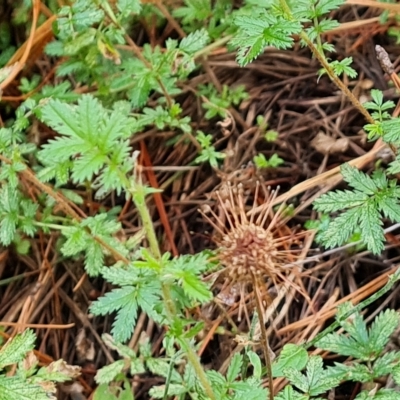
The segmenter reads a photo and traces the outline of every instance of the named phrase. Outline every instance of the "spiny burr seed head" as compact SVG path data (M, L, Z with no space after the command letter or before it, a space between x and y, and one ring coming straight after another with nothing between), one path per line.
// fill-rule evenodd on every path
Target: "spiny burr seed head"
M282 245L282 240L277 237L277 226L278 216L272 211L272 206L276 193L266 192L261 212L257 213L257 217L249 215L246 211L244 191L242 185L233 186L228 183L221 191L216 194L219 205L222 211L222 216L219 216L209 209L209 215L204 217L218 230L214 240L218 248L218 258L225 269L225 273L234 280L243 281L252 281L252 275L260 277L269 277L274 278L283 263L282 253L279 249ZM259 192L259 184L257 184L253 209L257 206L257 200Z
M219 260L227 269L228 274L233 278L240 280L252 279L250 273L261 275L261 274L274 275L274 259L277 255L277 249L272 234L261 227L253 224L247 225L239 225L226 233L221 240L215 239L219 248Z

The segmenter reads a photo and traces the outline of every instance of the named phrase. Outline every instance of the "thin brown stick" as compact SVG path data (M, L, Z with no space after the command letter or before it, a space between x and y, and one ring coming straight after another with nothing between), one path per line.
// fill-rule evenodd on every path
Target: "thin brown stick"
M24 323L12 322L0 321L0 326L8 326L17 328L18 330L21 329L23 330L27 328L42 329L68 329L73 327L77 324L73 323L67 324L38 324Z
M23 54L20 60L16 62L9 75L0 85L0 93L13 81L18 74L23 68L28 58L33 44L40 8L40 0L33 0L33 15L31 29L29 37Z
M358 5L366 7L371 7L388 10L395 11L400 14L400 4L388 3L380 2L372 0L346 0L346 4L354 5Z

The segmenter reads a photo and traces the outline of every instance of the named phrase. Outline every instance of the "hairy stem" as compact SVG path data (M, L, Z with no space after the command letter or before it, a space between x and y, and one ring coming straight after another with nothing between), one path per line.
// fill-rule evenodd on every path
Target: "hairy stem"
M212 400L217 400L207 377L201 364L198 356L191 346L188 340L184 338L179 338L179 342L184 350L189 361L195 371L196 375L203 387L208 397Z
M137 209L143 224L152 254L161 262L162 258L156 235L150 214L145 202L145 188L138 178L136 177L135 188L129 189L134 203ZM213 391L199 359L197 355L186 338L180 337L178 340L185 353L188 360L192 366L208 397L212 400L216 400ZM172 291L170 285L162 282L161 285L167 317L172 326L177 314L176 307L172 297Z
M318 60L323 67L327 73L329 77L333 82L346 96L351 102L364 116L369 123L374 124L375 121L370 114L362 105L359 101L343 82L337 76L327 61L324 55L320 53L316 46L314 45L305 32L301 32L300 36L304 41Z
M255 277L254 273L250 273L252 274L253 288L255 295L255 300L259 322L262 340L262 347L265 359L267 370L269 386L269 399L274 400L274 394L272 374L270 351L269 343L265 327L263 307L261 297L259 291L257 282L257 278Z
M350 101L359 111L366 119L370 123L374 125L375 121L370 114L362 105L359 101L342 81L338 77L333 70L327 61L323 53L314 45L305 31L302 31L300 34L301 39L305 42L325 70L328 76L333 82L346 96ZM286 0L279 0L280 5L289 20L294 20L291 10L287 4Z

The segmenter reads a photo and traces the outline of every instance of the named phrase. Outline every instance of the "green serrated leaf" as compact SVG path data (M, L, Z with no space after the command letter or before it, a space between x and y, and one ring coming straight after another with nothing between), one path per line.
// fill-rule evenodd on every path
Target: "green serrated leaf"
M329 212L334 212L349 208L361 206L368 200L368 195L364 193L358 191L352 192L348 190L343 191L329 192L315 200L313 204L315 209L320 212L328 213Z
M385 353L380 357L376 359L373 365L373 379L382 377L387 375L393 372L393 370L396 366L400 365L400 352L390 351Z
M130 338L131 335L136 322L138 308L137 299L137 290L133 287L128 286L119 288L107 293L91 305L91 312L97 315L104 315L117 311L117 316L113 324L112 333L114 337L117 341L123 342Z
M89 276L98 276L101 270L104 265L104 259L103 246L99 243L93 240L87 242L85 249L85 269Z
M319 237L321 242L328 248L333 248L347 242L359 226L359 221L362 216L362 212L360 208L353 208L343 213L328 223L328 228L320 233Z
M399 143L400 141L400 118L394 118L389 120L381 122L381 126L382 128L384 133L383 138L385 142L390 143Z
M364 355L364 352L362 348L360 349L355 339L346 336L333 333L334 334L329 334L324 337L316 343L316 346L324 350L330 351L339 354L347 356L351 356L358 359L362 359Z
M115 379L118 374L122 372L125 366L125 361L123 360L118 360L104 367L97 371L95 378L96 382L99 384L107 384L111 382Z
M179 396L184 394L188 391L187 390L184 385L178 384L172 384L168 385L168 391L166 385L162 385L154 386L149 390L149 395L154 398L159 399L163 399L167 394L168 398L170 396Z
M291 383L293 385L303 392L306 393L308 390L308 383L304 376L301 372L296 369L292 367L289 367L284 369L284 374L285 378L289 380Z
M310 398L309 397L294 391L293 387L289 385L287 385L282 391L278 393L275 397L276 400L307 400Z
M87 242L90 238L87 233L80 227L71 227L63 233L66 238L66 241L61 248L61 252L66 256L73 256L79 253L84 250L85 250Z
M203 21L212 16L212 9L210 0L184 0L185 7L179 7L172 12L175 17L182 18L182 22L185 24L193 23L193 21Z
M4 375L0 375L0 400L49 400L49 398L52 398L51 393L47 393L40 385L28 383L26 380L16 376L12 377L8 377Z
M239 28L231 42L232 46L239 48L237 58L238 63L242 66L246 65L257 57L263 51L266 46L272 46L281 49L286 49L291 47L293 43L292 35L300 33L302 28L300 23L296 21L289 21L281 17L277 17L271 13L267 13L256 10L255 9L251 16L247 15L237 15L234 20L235 25Z
M108 347L113 350L117 351L119 355L123 357L128 359L132 358L136 358L136 354L135 351L130 348L129 347L118 342L110 335L106 333L102 335L102 339L107 346Z
M23 360L25 356L29 351L33 350L36 337L33 331L27 328L23 333L19 334L12 338L7 341L0 351L0 369L2 369L6 366L17 363Z
M340 169L342 174L345 181L349 183L349 185L363 193L368 194L366 195L371 195L375 194L378 188L372 178L357 169L357 168L353 167L346 163L342 165Z
M209 38L208 32L204 29L202 29L191 33L186 37L182 39L178 47L183 51L189 54L193 54L198 51L202 50L208 42Z
M360 220L360 225L362 241L366 244L368 249L374 254L379 254L383 251L385 238L382 226L383 224L380 218L380 215L376 208L374 204L368 203L363 206L362 211L362 217Z
M395 222L400 222L400 208L397 196L398 195L391 197L386 197L379 199L378 206L380 211L388 218L392 221Z
M105 383L100 385L95 389L93 396L93 400L116 400L116 395L110 389L108 384Z
M331 11L339 8L346 1L342 0L319 0L319 1L315 3L315 17L319 17L327 14Z
M281 353L276 361L273 362L272 367L272 376L277 377L285 376L283 370L290 367L300 371L306 366L308 359L308 354L306 350L301 346L293 344L286 344L283 348Z
M118 0L117 3L117 7L119 11L123 14L129 15L130 13L139 14L141 10L141 2L138 0Z
M369 339L368 344L371 350L375 352L377 355L381 353L388 342L391 335L394 331L400 324L400 315L397 311L388 309L378 314L378 315L374 320L369 331Z
M359 312L356 312L346 319L339 319L340 324L345 330L357 343L360 348L364 347L365 348L368 346L369 340L367 328L366 324L362 316Z
M335 363L334 367L328 367L327 372L329 377L335 378L341 380L346 380L356 382L367 382L373 380L373 374L369 368L366 365L355 362L354 364L348 365L339 363Z
M309 387L308 393L312 396L316 396L322 394L331 389L339 385L340 379L329 377L326 374L323 368L323 361L322 357L318 356L311 356L307 364L306 373L307 378Z
M246 354L248 358L250 363L253 367L253 376L258 379L261 379L262 373L262 366L260 358L254 351L253 351L250 350L246 352Z
M43 107L41 111L42 113L42 120L59 133L69 137L78 137L82 136L82 133L75 115L75 108L57 99L52 99L47 102Z
M163 279L167 281L176 281L182 288L187 296L192 299L203 303L209 301L212 297L210 290L206 284L201 279L199 275L201 272L206 270L209 266L208 258L206 254L200 253L194 256L181 256L172 260L165 266L163 271L164 275Z
M212 294L206 284L193 274L189 273L183 273L180 277L182 281L182 287L186 294L193 299L201 302L202 303L206 302L212 299Z
M171 376L170 381L173 383L181 383L182 380L180 375L177 370L173 369L171 371L170 366L171 362L161 359L151 358L146 360L146 365L149 370L153 373L157 375L159 375L165 378L166 378L170 375Z
M236 379L240 372L242 367L243 359L242 355L238 353L234 353L236 354L233 356L229 365L226 377L228 382L232 382Z
M114 189L120 191L127 183L126 175L129 169L130 150L129 143L126 139L131 132L136 121L117 110L106 110L99 100L90 95L85 95L78 99L78 105L71 105L56 99L49 100L41 109L41 117L42 121L62 135L44 145L38 155L45 167L58 168L61 162L69 162L68 174L71 169L73 182L80 183L93 180L93 186L104 193ZM57 174L50 175L46 179L57 177ZM46 170L47 175L51 172Z
M379 106L381 106L383 103L383 95L382 91L376 89L372 89L371 92L371 96L374 102L373 104Z
M392 373L393 378L396 383L396 384L400 386L400 363L393 368Z

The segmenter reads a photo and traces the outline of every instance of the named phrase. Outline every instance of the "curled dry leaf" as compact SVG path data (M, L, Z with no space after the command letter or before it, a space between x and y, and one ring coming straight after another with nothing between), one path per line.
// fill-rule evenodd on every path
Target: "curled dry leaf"
M229 117L227 117L222 121L217 122L217 126L219 126L223 128L229 128L232 124L232 119Z
M36 356L33 351L28 352L28 353L23 361L23 369L26 371L28 371L37 366L38 362L38 360Z
M234 286L229 286L223 291L218 294L217 297L222 303L229 306L233 306L235 304L236 300L236 299L240 293L240 287L237 285L232 285Z
M373 88L374 86L374 81L370 79L362 79L358 82L358 86L363 90L369 90Z
M50 400L56 400L56 398L54 395L56 392L56 386L54 382L48 381L40 381L38 383L46 393Z
M325 155L337 153L341 153L345 152L348 148L349 144L349 139L345 138L335 139L331 137L320 131L312 141L311 144L318 152Z
M60 359L58 360L53 362L46 367L48 373L52 373L56 372L62 374L65 378L74 379L76 378L80 375L81 371L81 367L79 366L75 366L67 364L64 360Z
M87 360L91 361L93 360L95 356L94 343L86 337L86 333L84 329L81 329L78 334L75 340L75 344L77 352L78 358L80 361Z
M228 136L232 133L231 132L229 129L233 124L232 117L228 116L222 121L217 122L217 124L216 125L220 127L221 131L224 136Z

